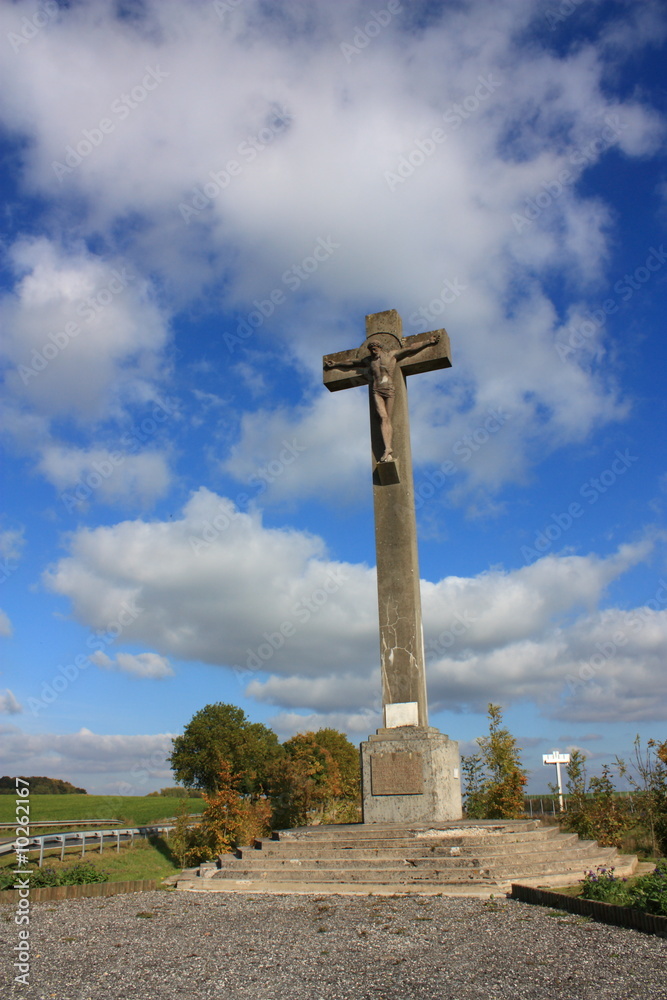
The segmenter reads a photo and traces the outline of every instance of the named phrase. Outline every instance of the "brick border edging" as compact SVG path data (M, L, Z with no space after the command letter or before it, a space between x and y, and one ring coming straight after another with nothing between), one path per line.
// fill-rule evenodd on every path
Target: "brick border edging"
M667 917L648 913L629 907L571 896L556 892L512 883L510 897L526 903L550 907L593 918L594 920L608 924L625 927L667 938Z
M30 890L29 899L34 902L60 900L72 898L101 897L110 896L123 893L127 893L156 890L161 883L162 879L146 879L141 880L118 882L92 883L76 885L37 887ZM0 894L0 903L14 903L19 901L19 890L2 890Z

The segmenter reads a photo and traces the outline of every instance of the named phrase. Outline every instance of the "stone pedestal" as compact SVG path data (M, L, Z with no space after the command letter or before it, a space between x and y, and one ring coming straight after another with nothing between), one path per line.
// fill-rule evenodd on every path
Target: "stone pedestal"
M367 824L413 822L432 824L461 819L462 809L458 744L431 726L401 726L400 727L380 729L361 745L363 822Z

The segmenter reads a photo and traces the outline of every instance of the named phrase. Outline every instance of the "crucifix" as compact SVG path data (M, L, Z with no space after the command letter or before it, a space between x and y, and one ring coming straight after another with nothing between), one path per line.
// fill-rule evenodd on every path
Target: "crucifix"
M361 745L363 823L410 822L440 822L461 819L458 744L428 724L420 585L406 378L414 374L451 367L449 339L445 329L403 338L401 318L395 309L366 316L366 338L361 347L324 356L324 383L331 392L368 384L369 394L382 686L383 728Z
M420 588L406 376L451 367L449 339L445 330L403 338L401 318L395 309L366 316L366 341L358 348L324 356L324 384L332 392L368 383L369 394L382 680L382 697L385 727L400 724L428 726Z

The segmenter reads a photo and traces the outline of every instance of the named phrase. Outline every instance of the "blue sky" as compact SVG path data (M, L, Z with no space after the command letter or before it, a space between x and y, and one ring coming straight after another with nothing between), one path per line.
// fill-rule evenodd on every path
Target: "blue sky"
M94 3L5 3L0 9L4 221L0 261L5 499L2 521L0 768L4 773L52 774L97 792L142 794L173 782L164 754L195 712L209 702L232 701L285 738L300 730L334 725L358 743L381 723L367 397L363 389L331 394L322 387L321 355L362 343L365 314L396 308L408 334L446 327L454 366L409 380L431 722L470 750L493 700L521 744L535 792L554 779L541 754L579 746L593 771L631 749L634 736L665 738L667 625L664 417L667 162L665 156L665 8L660 2L493 0L378 5L289 0L278 9L257 1Z

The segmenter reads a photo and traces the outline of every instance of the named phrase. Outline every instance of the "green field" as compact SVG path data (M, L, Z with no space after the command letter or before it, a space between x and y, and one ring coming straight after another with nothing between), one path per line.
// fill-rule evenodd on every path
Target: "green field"
M31 827L36 827L40 821L50 820L66 822L73 819L115 819L128 826L142 826L152 824L175 816L184 801L190 813L200 814L205 806L204 800L199 798L185 799L174 797L155 796L151 797L126 796L62 795L36 795L20 801L29 802ZM0 823L12 823L16 816L16 797L12 795L0 795Z

